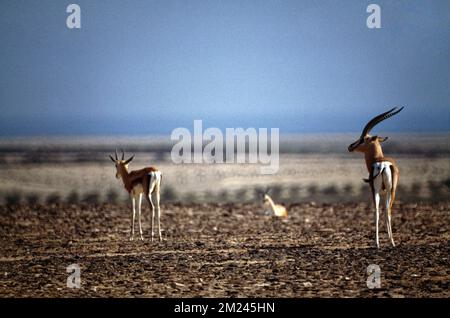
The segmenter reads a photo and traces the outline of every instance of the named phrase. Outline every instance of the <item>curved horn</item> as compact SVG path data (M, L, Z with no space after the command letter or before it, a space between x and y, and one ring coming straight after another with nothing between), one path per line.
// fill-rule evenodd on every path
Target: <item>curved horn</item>
M114 162L116 162L116 160L114 160L114 158L110 155L109 154L110 159Z
M117 148L115 148L115 159L118 160Z
M125 164L127 164L133 160L135 155L132 155L129 159L125 161Z
M364 128L362 132L361 137L366 136L371 130L376 125L382 121L391 117L400 112L404 107L402 107L399 109L396 108L398 107L394 107L394 108L375 117L368 122Z
M121 160L124 160L125 156L123 149L121 147L122 156Z

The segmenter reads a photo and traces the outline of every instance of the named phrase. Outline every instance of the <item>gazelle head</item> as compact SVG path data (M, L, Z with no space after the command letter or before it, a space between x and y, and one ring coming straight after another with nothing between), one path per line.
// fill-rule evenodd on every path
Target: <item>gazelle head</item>
M354 142L348 146L348 151L351 152L355 151L359 152L363 152L365 153L370 151L376 148L381 147L380 143L386 141L389 137L380 137L376 135L374 136L369 135L369 133L373 128L375 126L382 121L400 112L404 107L399 108L395 107L390 110L375 117L367 123L362 132L361 136Z
M109 154L110 159L114 162L116 169L116 178L119 179L123 173L128 171L128 164L134 159L134 155L129 158L130 159L125 160L125 155L123 149L122 152L122 156L120 160L118 158L117 149L115 149L115 159L110 155Z

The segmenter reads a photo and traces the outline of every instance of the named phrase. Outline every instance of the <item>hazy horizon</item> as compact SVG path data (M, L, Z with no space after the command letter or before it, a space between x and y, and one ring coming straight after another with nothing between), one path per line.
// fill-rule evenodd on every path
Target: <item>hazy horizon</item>
M192 130L194 119L203 119L203 127L234 128L279 128L281 134L360 132L365 123L374 116L395 106L406 106L401 113L379 125L376 131L425 133L450 132L450 1L375 1L381 8L381 29L370 29L366 27L367 7L372 1L219 1L98 1L76 0L81 9L81 29L67 29L66 24L68 2L45 0L37 2L5 0L0 3L0 136L71 136L166 135L179 126Z
M92 140L96 139L101 140L108 141L119 139L125 140L129 138L132 138L139 141L149 137L159 141L170 140L171 134L155 133L141 134L51 134L16 135L0 135L0 141L42 140L44 141L61 140L72 140L76 143L77 139L84 140ZM328 137L343 137L356 138L360 136L361 131L356 131L352 132L306 132L280 133L280 140L287 140L291 138L303 138ZM373 135L388 136L397 136L402 138L411 137L450 137L450 131L432 131L414 132L378 130L374 129L371 134ZM184 127L189 129L192 136L193 136L193 130L188 127ZM249 127L227 127L230 128L251 128ZM224 138L225 138L225 130L221 130ZM207 128L212 128L210 127L206 127L203 131ZM255 128L258 132L258 127Z

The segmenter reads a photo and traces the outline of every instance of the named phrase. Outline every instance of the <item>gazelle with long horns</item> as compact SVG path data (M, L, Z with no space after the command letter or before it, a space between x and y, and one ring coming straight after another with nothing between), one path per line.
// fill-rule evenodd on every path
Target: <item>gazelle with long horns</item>
M130 240L134 240L134 234L136 210L136 202L137 200L138 219L140 235L141 240L143 240L143 233L141 223L141 208L142 196L143 194L152 209L151 228L151 236L152 242L154 237L154 227L155 209L156 211L157 222L158 228L159 240L162 241L160 222L160 192L162 173L154 167L147 167L142 169L128 172L128 164L134 159L134 155L125 161L125 153L122 150L122 156L120 160L118 159L117 150L115 152L115 159L110 155L110 159L115 163L116 171L116 179L122 179L124 187L129 194L132 204L131 231ZM155 194L154 203L152 199L152 194Z
M381 196L384 195L385 199L386 224L388 233L392 246L395 246L392 230L391 217L392 208L395 198L396 190L399 178L399 170L395 161L391 158L385 157L382 150L381 143L387 140L388 137L371 136L369 133L375 126L386 119L391 117L400 112L404 107L398 108L396 107L375 117L366 124L359 139L353 143L348 148L349 153L355 151L364 153L366 165L369 172L369 178L363 180L369 183L375 208L376 245L379 249L379 217Z

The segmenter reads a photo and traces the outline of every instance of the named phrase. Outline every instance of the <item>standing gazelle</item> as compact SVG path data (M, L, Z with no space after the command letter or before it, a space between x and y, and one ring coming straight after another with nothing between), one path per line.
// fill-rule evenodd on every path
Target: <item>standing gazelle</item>
M373 201L375 206L376 242L377 248L379 248L379 207L381 194L385 195L385 205L387 229L389 237L393 246L395 246L392 232L391 219L391 210L395 199L395 195L399 176L399 170L397 165L393 159L384 156L380 143L386 141L388 137L371 136L369 133L373 127L382 121L400 112L404 107L397 109L396 107L375 117L366 124L359 139L353 143L348 148L349 153L355 151L364 153L367 168L369 172L369 178L363 180L369 183L371 189Z
M122 157L119 161L117 154L117 149L115 152L115 159L111 156L108 157L115 163L117 179L121 178L123 182L124 187L130 195L130 198L132 202L132 215L130 240L134 239L135 218L136 210L136 201L137 199L138 211L138 219L140 235L141 240L143 240L143 235L141 223L141 209L142 195L144 194L145 197L152 209L151 234L152 242L154 237L154 228L155 206L156 204L156 210L159 239L162 241L160 222L160 190L162 174L159 170L154 167L148 167L138 170L128 172L128 165L133 159L135 155L124 161L125 155L122 150ZM153 203L152 196L153 192L155 195L155 204Z

